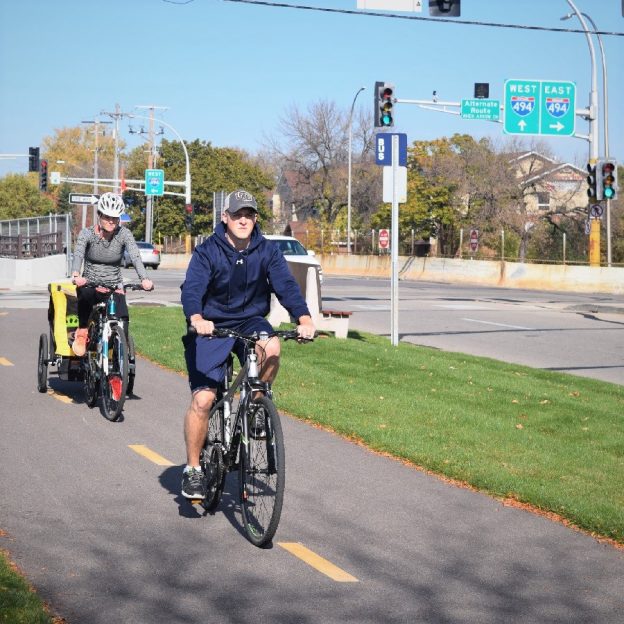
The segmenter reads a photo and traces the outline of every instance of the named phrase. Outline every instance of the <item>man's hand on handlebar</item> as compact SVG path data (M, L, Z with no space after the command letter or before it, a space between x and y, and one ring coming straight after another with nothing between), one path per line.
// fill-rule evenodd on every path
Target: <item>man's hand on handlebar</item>
M310 316L303 316L299 318L299 323L297 327L297 332L301 340L313 340L315 336L316 329Z
M146 278L141 281L141 285L144 290L146 291L150 291L154 289L154 285L152 281Z
M200 335L211 335L215 329L215 325L212 321L203 319L202 315L192 315L189 320L191 327Z
M78 287L81 287L86 285L87 283L87 279L79 275L74 274L72 277L72 283Z

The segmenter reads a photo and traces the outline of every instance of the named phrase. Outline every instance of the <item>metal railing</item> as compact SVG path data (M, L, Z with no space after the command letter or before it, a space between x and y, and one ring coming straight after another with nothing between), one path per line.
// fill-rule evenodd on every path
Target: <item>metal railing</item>
M64 253L63 237L63 233L59 231L54 233L29 235L19 234L15 236L8 236L0 235L0 256L5 257L18 259L33 258L39 258L52 255Z

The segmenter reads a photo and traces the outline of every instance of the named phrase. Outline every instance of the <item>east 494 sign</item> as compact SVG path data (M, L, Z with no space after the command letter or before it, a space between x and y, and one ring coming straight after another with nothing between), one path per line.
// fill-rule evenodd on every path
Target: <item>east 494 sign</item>
M576 87L574 83L563 81L510 79L505 82L504 92L505 96L504 113L504 131L509 134L566 136L574 135L575 130L575 103Z

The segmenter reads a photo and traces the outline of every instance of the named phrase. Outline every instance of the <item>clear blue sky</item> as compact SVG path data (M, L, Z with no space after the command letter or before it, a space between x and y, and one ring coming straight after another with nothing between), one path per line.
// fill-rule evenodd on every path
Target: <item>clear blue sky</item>
M161 116L186 139L203 139L219 146L237 146L255 153L268 135L277 134L279 120L293 103L304 110L315 101L329 98L347 111L359 86L368 87L358 98L358 106L372 113L373 84L377 80L394 81L398 98L428 99L435 89L441 99L456 101L473 96L473 82L490 82L490 97L502 99L504 79L517 78L573 81L577 86L577 108L588 105L591 67L587 42L583 34L543 32L458 24L452 19L439 23L250 5L219 0L194 0L184 5L158 0L108 0L104 2L77 0L0 0L0 153L25 153L57 128L73 126L119 104L123 111L132 111L136 105L152 104L169 107ZM577 18L562 22L559 18L571 9L565 0L462 0L461 19L560 28L580 28ZM406 132L410 141L464 133L504 140L502 125L463 119L406 105L396 105L396 131ZM624 37L604 36L609 78L610 154L624 162ZM620 0L575 0L579 10L589 13L600 30L622 32L624 27ZM548 141L558 158L584 166L588 153L588 142L574 138L555 138ZM283 0L292 4L356 10L356 0ZM0 174L27 171L27 157L15 160L0 160ZM127 133L127 119L120 125L124 137L133 148L139 141ZM601 63L597 44L598 92L602 106ZM588 123L577 118L577 132L587 134Z

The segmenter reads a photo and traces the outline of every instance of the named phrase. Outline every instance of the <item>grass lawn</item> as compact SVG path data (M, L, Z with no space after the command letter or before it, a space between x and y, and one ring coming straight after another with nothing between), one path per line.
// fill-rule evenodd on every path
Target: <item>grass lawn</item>
M389 454L500 497L510 497L548 512L554 512L586 531L624 543L624 387L600 381L406 344L392 347L386 338L351 331L347 341L325 336L308 345L284 343L281 371L274 387L278 407L293 416L318 423L348 437L359 440L372 449ZM181 340L185 327L180 308L136 307L132 311L132 330L139 353L173 370L185 371Z

